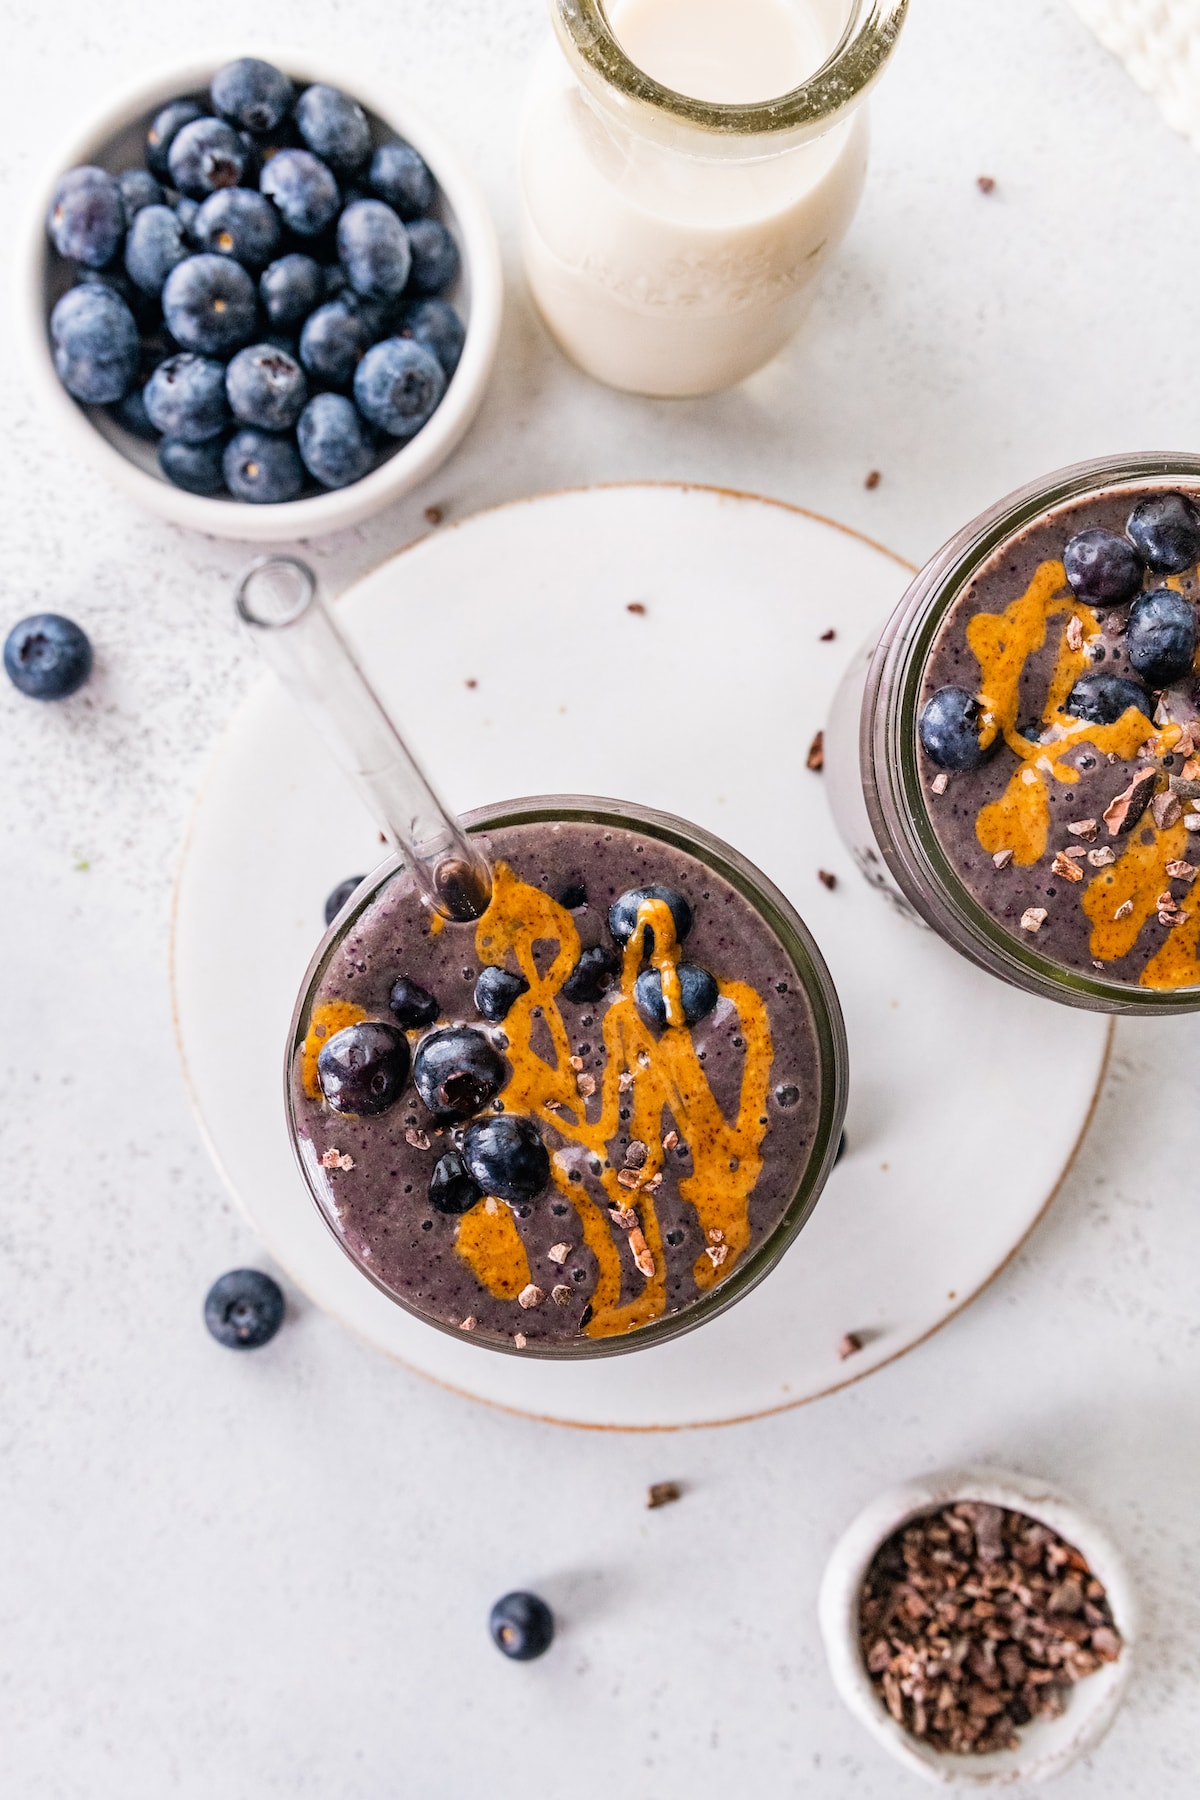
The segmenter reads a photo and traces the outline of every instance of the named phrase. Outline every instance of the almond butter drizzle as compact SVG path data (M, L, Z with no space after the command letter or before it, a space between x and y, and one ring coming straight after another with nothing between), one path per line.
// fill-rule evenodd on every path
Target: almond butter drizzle
M455 1249L471 1269L477 1281L497 1298L513 1301L531 1283L531 1272L526 1252L511 1211L505 1204L496 1205L489 1211L484 1203L479 1203L459 1221Z

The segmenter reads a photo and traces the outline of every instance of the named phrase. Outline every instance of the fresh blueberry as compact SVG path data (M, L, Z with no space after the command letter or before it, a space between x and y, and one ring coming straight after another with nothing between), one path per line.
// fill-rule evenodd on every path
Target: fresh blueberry
M487 965L481 971L474 989L474 1002L478 1011L492 1023L499 1023L504 1019L519 996L529 990L529 981L522 975L513 973L499 966Z
M489 1617L489 1630L493 1640L502 1653L513 1660L531 1660L543 1654L550 1646L554 1633L554 1619L550 1608L538 1596L524 1592L512 1592L495 1602Z
M205 109L192 99L181 99L170 102L157 113L147 133L145 151L147 165L152 173L162 181L169 179L168 157L171 146L178 133L184 126L205 116Z
M112 289L96 283L73 287L58 300L50 316L50 327L54 364L61 382L74 397L88 404L108 404L122 399L137 379L140 355L137 324L129 307Z
M576 1004L598 1003L620 973L620 959L613 951L603 945L584 951L560 990L564 998Z
M124 257L126 273L141 293L154 297L160 295L169 273L189 256L183 224L177 211L164 205L153 204L141 209L132 222L126 238Z
M349 285L345 270L336 262L325 267L323 272L324 282L324 291L323 298L327 301L336 299L348 289Z
M257 308L255 287L251 276L232 258L206 253L190 256L173 268L163 287L163 311L168 330L182 347L204 355L229 356L251 340L255 331Z
M415 298L440 294L454 279L459 270L459 253L454 240L445 225L436 219L422 218L413 221L408 230L411 253L411 270L409 278L409 291Z
M239 351L229 364L225 376L225 385L230 407L238 421L269 431L289 431L295 424L307 401L307 387L303 370L297 360L275 347L260 344Z
M927 755L941 768L958 771L970 770L981 766L999 745L1000 739L998 732L986 746L980 736L983 709L975 696L956 686L948 685L937 690L923 706L918 725L919 740Z
M220 437L197 444L190 444L174 439L165 439L159 444L158 455L159 465L164 475L175 485L189 492L204 496L211 496L224 492L225 484L223 461L225 446Z
M388 302L361 296L348 286L340 296L338 303L359 320L366 343L369 347L392 333L393 309Z
M549 1157L536 1126L531 1120L516 1114L505 1113L477 1120L468 1126L463 1138L462 1155L468 1171L484 1193L515 1204L531 1200L544 1189L550 1177Z
M354 397L359 409L370 422L394 437L409 438L424 425L439 403L446 388L446 377L434 355L411 339L388 338L370 348L363 357L354 375Z
M224 189L212 195L201 204L193 222L191 237L201 250L232 257L252 272L270 262L279 245L281 232L279 215L266 196L251 189L236 187Z
M290 253L269 264L259 279L259 293L264 312L272 325L285 328L299 326L324 300L324 272L314 258L298 253Z
M159 365L146 384L143 394L147 414L157 429L165 435L190 444L202 443L221 434L229 420L224 365L215 360L184 352L171 357Z
M362 107L346 94L331 86L316 84L306 89L295 106L295 117L300 133L309 149L339 172L351 172L361 167L370 154L371 142L370 126Z
M354 405L344 394L322 393L313 397L301 413L297 428L297 440L301 459L311 475L325 488L338 489L360 479L371 467L376 454L368 430Z
M152 324L158 316L158 309L152 299L135 286L122 267L115 264L106 269L96 270L81 268L78 272L77 285L97 285L107 287L125 302L140 325L144 327Z
M1067 715L1089 723L1107 725L1115 723L1131 707L1143 713L1148 720L1151 716L1152 704L1144 688L1134 681L1110 673L1084 675L1076 682L1062 709Z
M10 630L5 641L3 655L5 670L13 684L28 697L47 701L65 698L78 690L87 680L91 672L93 659L90 641L84 631L70 619L54 613L41 613L24 618Z
M615 941L622 947L628 942L636 927L638 911L645 900L657 900L666 904L674 922L677 943L682 943L692 928L693 916L690 904L682 894L670 887L654 884L626 891L610 907L608 917L609 929ZM648 957L654 949L654 934L649 928L644 935L643 952Z
M678 967L681 1001L685 1026L691 1027L713 1010L720 995L715 978L701 966L682 962ZM668 1024L660 971L652 967L646 969L639 975L635 984L634 997L638 1011L647 1023L660 1028Z
M444 300L433 298L419 301L409 309L404 318L400 335L410 337L434 353L448 379L454 374L460 360L465 341L465 328L453 307Z
M343 879L328 895L324 904L324 915L326 927L330 926L349 898L365 878L362 874Z
M334 1112L361 1115L381 1114L395 1102L407 1083L411 1059L408 1041L403 1032L387 1024L365 1022L344 1027L323 1045L317 1059L318 1081L325 1101Z
M1146 498L1134 509L1127 522L1126 530L1143 561L1153 570L1160 573L1178 573L1200 562L1200 513L1190 500L1178 493L1166 493Z
M413 1063L413 1079L418 1093L427 1108L439 1119L466 1119L490 1103L502 1089L508 1074L506 1062L482 1032L469 1027L452 1027L429 1034L418 1046Z
M468 1171L461 1155L456 1152L449 1152L441 1157L435 1165L430 1178L428 1196L431 1206L440 1213L459 1216L469 1211L482 1196L482 1191Z
M142 389L134 387L124 398L110 407L110 415L118 425L133 435L148 442L157 442L160 434L146 412Z
M327 165L305 149L288 149L280 151L265 164L259 180L260 190L274 202L287 226L299 236L310 238L319 236L336 216L341 202L336 181Z
M252 503L277 504L296 499L304 486L304 470L292 439L247 426L235 434L224 450L223 469L225 483L235 498Z
M318 307L305 322L300 335L300 360L311 377L336 388L349 387L370 343L364 321L340 299Z
M290 112L294 99L294 88L289 78L267 61L245 56L224 66L213 77L210 90L213 107L227 122L244 130L260 134L272 133Z
M1168 588L1159 588L1140 596L1131 607L1125 639L1126 656L1133 669L1153 688L1161 688L1191 673L1197 645L1197 620L1195 606L1183 595Z
M394 211L381 200L365 199L347 205L339 218L337 230L338 257L351 285L358 294L369 299L394 300L402 293L408 280L412 260L406 228Z
M127 225L138 212L147 206L163 204L165 199L163 189L153 175L143 168L131 168L121 173L117 178Z
M379 146L372 156L367 181L374 194L387 203L405 221L414 220L429 209L435 194L434 178L421 156L407 142L394 142Z
M95 166L83 166L69 171L57 184L47 222L49 234L57 252L68 260L95 268L102 268L111 261L121 242L126 222L120 187L108 172Z
M186 196L180 196L174 202L173 209L177 217L184 236L189 242L193 242L192 233L201 203Z
M218 189L235 186L245 173L246 156L245 149L236 131L224 121L208 117L198 119L182 126L172 141L168 155L168 166L171 185L190 198L202 200Z
M217 1342L232 1349L254 1349L264 1345L274 1337L283 1321L285 1310L284 1296L279 1286L270 1276L257 1270L239 1269L225 1274L216 1281L207 1294L204 1305L204 1319L206 1327Z
M1119 605L1131 599L1141 588L1145 565L1127 539L1099 529L1091 529L1076 534L1067 542L1063 559L1068 581L1075 595L1087 602L1099 605Z
M435 1023L441 1007L435 997L409 977L401 976L392 986L389 997L389 1008L399 1023L405 1028L419 1028Z

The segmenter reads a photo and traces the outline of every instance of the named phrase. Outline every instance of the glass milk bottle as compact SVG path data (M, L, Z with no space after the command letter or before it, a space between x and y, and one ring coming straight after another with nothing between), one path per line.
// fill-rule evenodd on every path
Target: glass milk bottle
M729 387L769 361L794 333L808 305L814 280L849 227L862 187L867 161L866 97L894 48L909 0L549 0L556 36L534 74L524 122L520 161L525 262L534 301L561 348L586 372L614 387L656 396L695 396Z

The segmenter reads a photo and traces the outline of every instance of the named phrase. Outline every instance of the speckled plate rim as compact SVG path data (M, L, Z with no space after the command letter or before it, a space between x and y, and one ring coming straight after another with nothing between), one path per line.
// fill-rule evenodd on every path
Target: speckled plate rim
M883 1359L803 1396L721 1418L665 1423L637 1424L585 1421L525 1408L475 1393L422 1368L376 1342L341 1310L321 1305L344 1328L378 1354L383 1354L414 1376L458 1398L516 1418L581 1431L638 1435L670 1434L747 1424L804 1407L855 1385L920 1348L961 1315L1003 1273L1033 1237L1070 1174L1093 1119L1105 1082L1112 1052L1114 1022L1109 1020L1095 1085L1087 1111L1055 1181L1029 1225L991 1270L930 1328ZM661 490L677 493L699 492L733 500L760 504L802 517L866 545L912 575L916 566L871 536L826 515L776 497L714 483L662 480L580 484L516 497L437 527L442 537L492 515L574 495L598 492ZM258 1233L258 1228L227 1169L205 1120L184 1047L177 979L178 917L182 884L196 818L202 804L216 752L215 744L198 786L177 861L172 893L169 940L169 977L172 1026L185 1089L197 1128L217 1171L243 1219ZM370 576L427 542L424 534L399 547ZM273 1249L269 1253L287 1277L308 1298L306 1288L289 1267L286 1257Z

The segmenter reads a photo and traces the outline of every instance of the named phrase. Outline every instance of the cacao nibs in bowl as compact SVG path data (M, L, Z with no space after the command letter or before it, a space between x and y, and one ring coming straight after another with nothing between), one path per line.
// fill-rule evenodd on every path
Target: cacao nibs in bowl
M861 1645L866 1668L881 1700L897 1723L939 1751L963 1754L1017 1749L1019 1726L1061 1713L1069 1686L1119 1657L1122 1646L1104 1590L1080 1552L1038 1521L1022 1513L979 1502L961 1502L910 1520L882 1544L866 1573L860 1604Z

